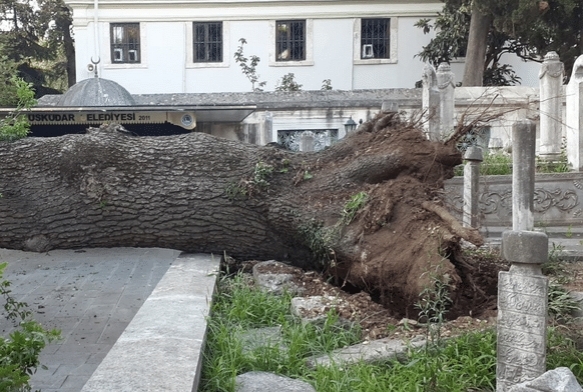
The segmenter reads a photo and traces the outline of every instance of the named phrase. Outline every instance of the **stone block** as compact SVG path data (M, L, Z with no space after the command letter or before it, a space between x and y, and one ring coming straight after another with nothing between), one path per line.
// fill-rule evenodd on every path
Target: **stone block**
M521 383L513 386L508 389L508 392L583 392L583 388L578 383L574 375L569 368L561 367L556 369L548 371L539 377L533 380Z
M384 361L400 357L405 354L408 350L422 347L426 344L425 340L421 338L407 342L400 339L385 338L372 341L368 341L334 351L329 354L308 358L307 362L307 366L311 368L318 366L329 366L333 364L350 364L360 362L369 362Z
M236 383L235 392L271 392L275 391L282 392L316 392L315 388L306 382L289 378L266 372L254 371L246 373L236 376Z
M541 232L527 231L505 231L502 235L502 243L503 257L508 261L514 263L537 264L542 264L548 260L548 238L546 234Z
M294 294L298 294L303 290L293 281L295 274L299 269L277 261L272 260L258 263L253 266L253 275L256 285L271 294L281 294L286 291Z

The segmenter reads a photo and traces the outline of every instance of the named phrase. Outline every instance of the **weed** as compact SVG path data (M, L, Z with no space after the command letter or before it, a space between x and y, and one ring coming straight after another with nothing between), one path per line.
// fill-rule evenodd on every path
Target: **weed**
M572 225L569 225L567 229L565 234L566 238L572 238L573 234L572 229Z
M548 312L550 316L557 320L568 320L572 318L572 313L580 308L581 305L579 301L575 299L571 296L569 291L552 279L549 283L548 294Z
M252 185L261 189L265 189L269 186L269 182L267 181L272 174L274 169L273 166L260 161L260 162L256 163L254 170L253 176Z
M1 263L0 268L0 292L5 302L4 307L6 319L10 320L17 328L7 337L0 337L0 389L9 391L24 390L29 390L28 383L30 377L40 365L39 356L46 344L60 338L60 330L47 330L31 318L32 313L26 303L14 299L10 290L11 282L1 278L8 263Z
M349 201L346 203L342 212L342 224L346 225L350 224L360 209L364 207L368 199L368 193L362 191L350 197Z
M284 75L281 80L278 81L275 90L280 92L285 91L290 92L297 91L301 91L302 85L297 83L295 79L295 74L293 73L289 73L285 75Z
M331 83L331 79L324 79L322 82L321 90L325 91L328 90L332 90L333 88Z
M302 242L310 249L313 256L323 269L327 268L334 260L334 252L332 248L332 245L339 234L338 226L328 227L324 227L323 223L313 219L305 223L303 223L298 226L298 233Z
M240 65L242 72L248 79L252 84L252 90L258 92L262 91L267 82L263 81L259 82L260 75L257 72L257 67L260 61L259 57L255 55L251 55L249 58L245 57L243 52L244 46L247 42L245 38L239 38L239 45L234 55L235 61L237 63Z

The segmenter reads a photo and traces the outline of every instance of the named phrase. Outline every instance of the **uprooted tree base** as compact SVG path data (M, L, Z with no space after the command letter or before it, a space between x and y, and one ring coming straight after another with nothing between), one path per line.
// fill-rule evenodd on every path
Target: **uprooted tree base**
M411 311L421 291L437 277L447 279L454 305L491 299L472 277L477 267L458 257L460 238L478 245L483 241L475 230L464 228L450 215L441 198L443 181L453 175L453 168L462 161L453 139L448 143L430 142L414 124L402 122L395 113L379 116L330 148L318 153L296 153L269 146L250 145L217 138L201 133L169 137L141 138L130 136L114 125L88 130L86 135L71 135L55 138L31 138L0 146L0 194L0 247L39 251L61 248L134 246L139 247L164 247L193 252L227 253L238 259L278 259L303 267L323 270L341 284L371 292L397 314Z

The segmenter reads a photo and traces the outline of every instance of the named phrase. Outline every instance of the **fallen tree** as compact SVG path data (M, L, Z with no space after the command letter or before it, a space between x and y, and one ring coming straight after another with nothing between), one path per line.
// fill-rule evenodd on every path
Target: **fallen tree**
M447 276L453 295L468 276L455 258L461 237L478 245L482 240L477 231L464 228L451 216L440 199L443 181L453 175L453 167L462 162L453 139L448 143L430 142L414 124L401 122L396 113L378 117L360 127L359 131L319 153L296 153L271 146L258 146L217 138L201 133L167 137L133 137L114 125L91 128L83 135L68 135L56 138L29 138L0 146L0 227L0 247L36 251L90 247L162 247L194 252L226 253L238 259L276 259L307 268L319 268L343 283L377 294L387 304L394 304L401 312L410 307L433 276Z

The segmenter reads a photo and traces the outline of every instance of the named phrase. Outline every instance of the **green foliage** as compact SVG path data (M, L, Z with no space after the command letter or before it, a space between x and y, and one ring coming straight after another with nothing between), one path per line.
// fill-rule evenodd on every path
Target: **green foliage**
M18 301L12 296L10 288L11 283L2 277L7 264L3 262L0 266L0 294L4 300L5 317L16 325L16 329L10 333L8 337L0 337L0 390L6 391L27 389L30 376L34 373L40 364L39 355L48 343L60 338L60 332L56 330L47 330L31 318L31 312L25 302Z
M325 268L329 266L333 261L334 252L332 246L339 234L338 226L326 227L320 222L313 219L298 225L298 232L299 238L310 250L314 258L320 265L320 267Z
M333 88L331 83L331 79L326 79L322 81L322 83L321 90L325 91L328 90L332 90Z
M17 1L5 0L0 2L0 22L3 26L3 32L0 36L0 53L16 63L19 74L25 81L32 83L38 95L58 91L48 88L49 84L54 84L67 86L69 81L74 79L74 75L68 75L68 71L74 73L74 49L70 29L72 21L70 10L65 6L63 0Z
M226 187L225 192L226 195L229 200L239 200L265 190L269 187L269 179L273 173L274 167L261 161L256 163L251 179L243 179L236 183L231 183Z
M15 111L11 113L5 118L0 121L0 141L11 142L26 137L30 130L30 125L26 117L23 113L24 112L36 104L36 100L34 98L34 92L31 85L19 78L13 77L12 82L16 89L16 93L18 100Z
M348 365L319 366L312 370L305 365L306 358L359 342L360 329L354 327L344 328L337 323L337 317L332 311L321 325L302 324L289 315L291 295L274 296L254 288L250 278L242 273L231 279L224 278L220 280L209 322L207 345L205 349L200 392L235 391L235 376L252 370L273 372L282 375L307 381L319 392L342 392L346 391L377 392L395 391L402 392L429 392L446 391L450 392L491 391L495 390L496 366L496 335L494 330L478 331L442 341L438 350L411 350L398 360L392 360L370 364L362 362ZM581 383L583 379L583 355L564 327L550 327L547 336L547 370L564 366L570 368ZM240 337L242 332L251 328L280 326L286 350L277 343L260 349L244 351ZM438 311L427 312L434 319L439 319L438 313L447 300L443 299L428 307ZM430 298L445 297L439 294L440 287L432 290Z
M554 0L535 2L528 0L474 0L482 13L491 17L491 25L487 40L487 48L485 61L484 86L501 85L512 85L520 82L508 64L500 64L501 56L506 53L511 53L523 58L539 61L541 56L551 51L556 51L565 64L566 74L570 75L574 60L582 52L583 38L583 3L575 0ZM471 16L471 0L445 0L444 10L436 19L433 24L427 19L420 20L416 25L428 34L433 28L436 32L436 37L417 55L424 61L429 61L435 65L441 62L450 62L453 58L465 56Z
M295 79L295 73L288 73L281 78L277 83L274 91L285 92L301 91L302 85L297 83Z
M581 305L579 301L575 299L571 296L569 291L552 279L549 283L548 300L548 312L551 317L557 320L568 320L572 318L572 313L581 307Z
M363 208L366 203L368 199L368 195L365 191L361 191L356 194L351 196L348 202L346 203L342 212L342 224L346 225L350 224L354 219L359 210Z
M244 45L248 43L245 38L240 38L239 41L240 45L239 45L237 50L234 54L235 62L238 63L241 68L242 73L248 78L252 85L252 90L258 92L262 91L267 82L263 81L259 82L260 76L257 72L257 67L260 61L259 57L255 55L251 55L249 58L244 55Z

